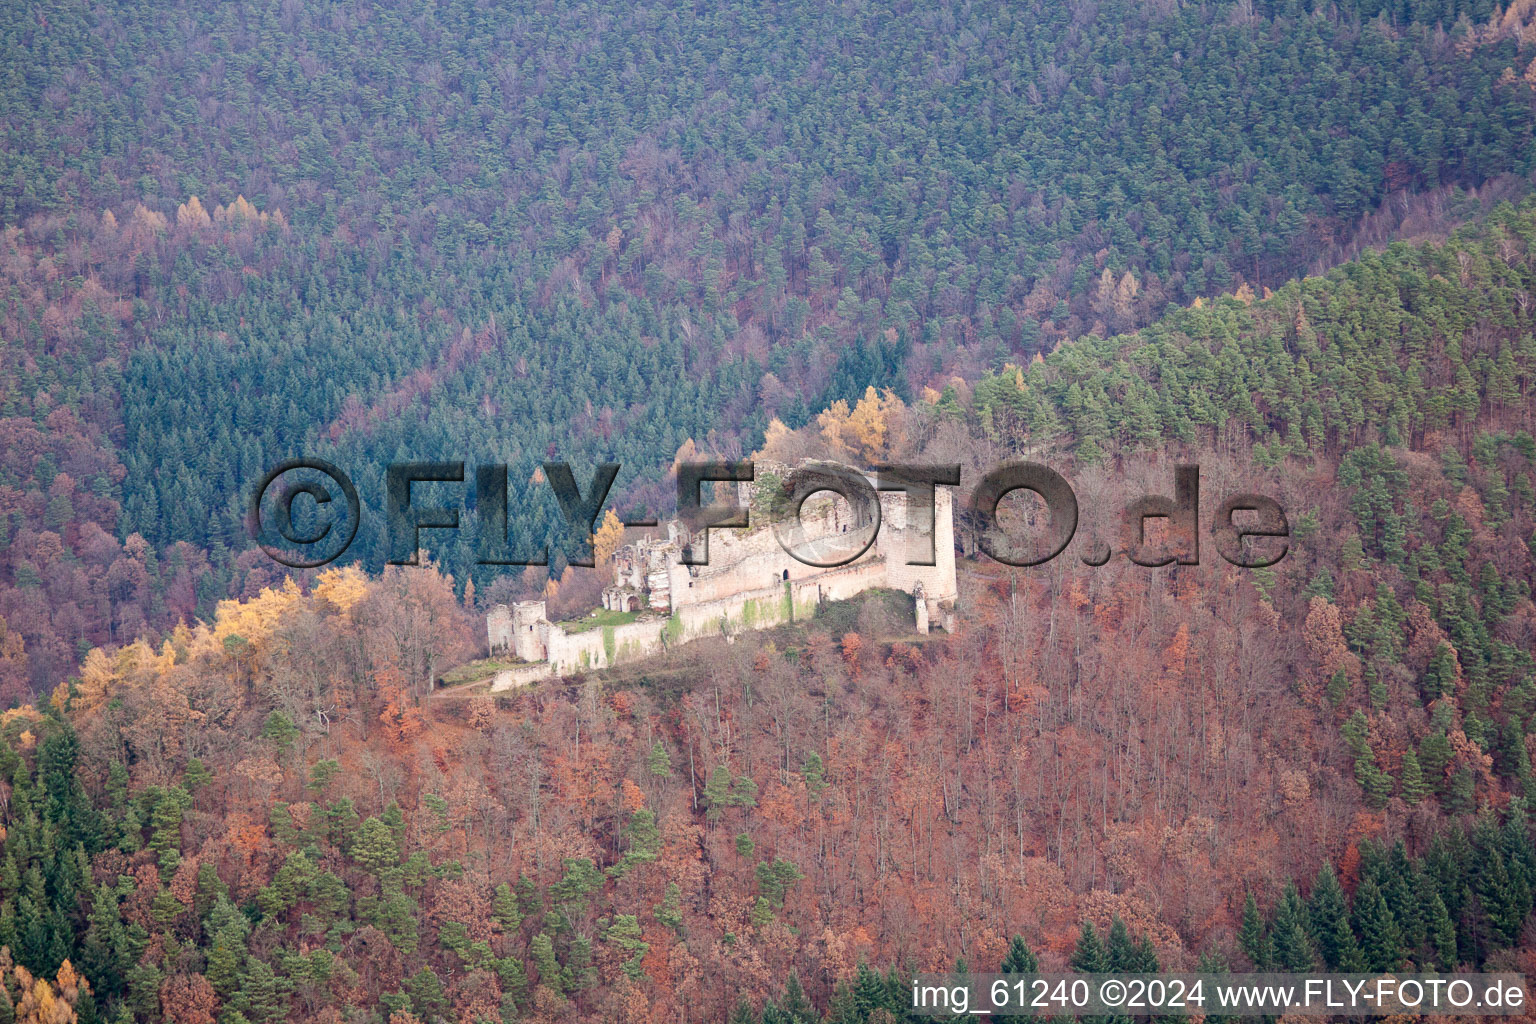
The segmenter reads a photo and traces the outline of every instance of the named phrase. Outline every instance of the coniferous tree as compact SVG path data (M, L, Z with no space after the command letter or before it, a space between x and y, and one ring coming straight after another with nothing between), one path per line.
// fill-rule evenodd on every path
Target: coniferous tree
M1072 969L1080 973L1102 973L1110 970L1107 949L1090 922L1085 922L1069 962Z
M1531 842L1524 798L1512 800L1507 820L1501 830L1499 847L1505 859L1515 903L1515 909L1522 921L1530 914L1536 895L1536 858L1536 847Z
M1408 856L1405 844L1399 839L1375 871L1378 885L1398 927L1405 955L1411 956L1424 944L1425 928L1416 884L1418 871Z
M1105 950L1109 971L1134 971L1139 960L1139 950L1137 944L1132 938L1123 920L1117 914L1113 916Z
M1401 792L1404 800L1410 804L1419 804L1431 791L1425 780L1417 754L1411 748L1403 754L1401 772Z
M522 914L518 907L518 902L510 886L503 881L496 888L492 904L492 918L504 932L516 932L522 923Z
M1094 928L1091 921L1085 921L1069 962L1073 971L1086 974L1093 973L1104 973L1111 970L1109 949ZM1115 1018L1111 1016L1094 1016L1083 1018L1085 1024L1114 1024Z
M1397 970L1402 960L1402 939L1396 922L1374 879L1366 878L1360 885L1353 900L1352 915L1354 929L1359 938L1360 954L1366 970L1376 972Z
M728 1019L730 1024L762 1024L762 1019L743 995L738 1000L736 1005Z
M1456 927L1439 892L1426 874L1420 878L1419 896L1425 928L1425 951L1423 965L1444 970L1451 970L1459 964Z
M1319 873L1308 902L1308 913L1312 940L1328 971L1349 973L1363 970L1363 961L1354 935L1350 927L1348 909L1342 888L1339 884L1331 863L1325 862Z
M783 1015L783 1024L810 1024L815 1020L816 1014L804 992L796 972L791 971L786 983L783 995L779 1002L778 1008Z
M1009 948L1000 965L1000 973L1007 975L1012 974L1032 974L1039 971L1038 959L1021 936L1016 934L1011 940ZM1029 995L1027 991L1022 991L1014 985L1009 985L1006 1000L995 1005L1004 1006L1015 1006L1020 1009L1028 1001ZM1014 1014L1024 1024L1032 1024L1037 1018L1028 1015Z
M286 1013L286 998L282 981L265 961L252 958L242 979L234 1004L252 1024L273 1024Z
M1264 971L1270 967L1272 956L1267 928L1252 892L1249 892L1245 900L1242 920L1238 936L1239 947L1252 965L1255 971Z
M1482 850L1482 860L1477 872L1475 893L1489 930L1489 940L1497 945L1510 945L1515 941L1523 924L1528 904L1523 905L1515 883L1511 877L1502 851L1495 845Z
M1307 927L1307 915L1305 906L1293 882L1286 886L1276 912L1270 939L1273 966L1276 970L1292 973L1304 973L1315 969L1316 959Z
M1001 964L1001 973L1009 974L1014 973L1034 973L1038 971L1038 960L1021 935L1014 935L1010 942L1009 948Z

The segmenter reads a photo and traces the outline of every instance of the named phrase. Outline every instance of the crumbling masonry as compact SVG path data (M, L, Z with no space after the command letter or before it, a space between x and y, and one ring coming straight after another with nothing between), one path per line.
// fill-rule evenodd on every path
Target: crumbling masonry
M639 613L633 622L583 629L549 622L543 600L495 606L486 618L491 655L511 655L525 663L499 673L490 688L500 691L559 674L607 667L660 653L669 646L810 617L821 602L846 599L871 588L894 588L913 595L917 631L927 633L931 624L951 630L957 593L954 555L952 493L948 487L935 487L931 565L908 565L914 551L926 554L929 539L913 523L904 491L880 491L880 524L872 545L855 561L829 569L808 565L789 554L752 500L754 484L738 483L740 504L754 508L750 529L713 529L708 536L708 565L683 565L683 553L691 538L677 520L666 523L662 535L621 547L614 555L614 582L602 592L604 609ZM845 502L813 499L805 504L801 518L807 540L813 543L869 528ZM759 480L782 479L790 470L758 463Z

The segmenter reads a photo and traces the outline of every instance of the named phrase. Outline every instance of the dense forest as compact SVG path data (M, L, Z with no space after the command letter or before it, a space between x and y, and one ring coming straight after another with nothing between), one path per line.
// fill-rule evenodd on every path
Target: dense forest
M216 604L214 614L151 640L95 647L47 699L5 714L6 842L0 869L0 932L11 1012L118 1021L436 1020L561 1019L867 1022L900 1019L909 973L963 966L1372 970L1473 965L1529 972L1536 859L1527 812L1536 711L1531 593L1536 516L1530 394L1536 369L1528 296L1536 274L1536 203L1503 207L1440 244L1394 244L1317 278L1181 309L1137 333L1070 343L1039 360L901 400L893 391L835 404L800 429L770 424L767 454L961 458L968 471L1026 445L1072 472L1085 507L1112 511L1137 492L1167 490L1174 461L1195 457L1212 491L1240 486L1272 493L1293 515L1293 551L1272 570L1059 562L1028 572L967 560L958 633L914 640L903 594L876 595L789 628L692 645L621 675L571 679L504 696L434 687L441 673L479 650L481 621L441 567L324 570Z
M507 462L520 544L553 544L557 576L568 553L538 462L621 462L621 500L654 513L667 507L665 469L682 448L732 456L755 448L774 417L794 428L874 384L910 401L926 386L1000 370L1086 332L1108 337L1202 296L1272 287L1384 233L1441 230L1523 190L1533 162L1531 3L1100 3L939 7L589 4L511 9L486 5L114 4L8 5L0 21L0 217L6 224L0 427L7 443L0 483L7 538L29 529L61 537L58 550L0 559L0 612L28 645L32 688L50 687L89 648L212 614L215 601L275 582L248 549L243 503L263 470L290 455L327 456L353 474L370 512L350 555L375 572L383 565L382 466L398 457ZM459 582L490 588L503 574L475 567L468 530L428 541ZM69 592L38 598L32 574Z
M877 1024L905 1018L907 978L929 969L1536 969L1533 755L1536 751L1536 200L1536 0L1073 0L1064 3L842 4L98 3L0 4L0 709L0 1024L474 1024L497 1020ZM692 645L641 666L500 695L438 685L448 670L483 654L485 604L540 592L560 611L590 603L607 567L575 569L540 463L620 461L617 508L667 513L677 458L763 456L960 462L967 489L996 462L1028 454L1069 475L1084 511L1080 543L1115 538L1115 513L1137 494L1170 492L1175 463L1201 465L1203 516L1239 488L1273 495L1291 518L1288 557L1270 569L1234 570L1207 549L1199 566L1083 565L1076 545L1051 564L1020 572L976 556L976 522L960 509L961 603L954 635L912 636L910 598L879 592L786 628ZM429 565L385 568L384 465L426 457L508 464L514 543L553 550L548 571L475 567L473 508L458 534L426 532ZM368 511L342 565L291 574L251 546L244 518L250 488L273 463L295 455L327 457L354 475Z

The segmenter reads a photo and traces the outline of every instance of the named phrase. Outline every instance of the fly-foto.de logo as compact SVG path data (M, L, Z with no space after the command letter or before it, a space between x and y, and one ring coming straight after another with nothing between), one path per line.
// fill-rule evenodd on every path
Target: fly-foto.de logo
M677 463L677 520L687 536L683 564L707 566L710 531L755 529L766 520L784 550L806 566L834 567L855 561L873 544L881 526L880 492L902 492L912 541L906 558L909 565L934 565L934 511L938 488L959 488L962 474L958 464L884 464L865 472L835 463L809 462L760 482L752 460ZM251 536L270 557L293 568L315 568L338 559L356 538L364 510L352 479L333 463L317 459L290 459L272 468L253 489L247 517ZM982 554L1007 565L1025 567L1046 564L1066 551L1079 530L1079 504L1072 486L1059 472L1034 461L1009 461L994 467L976 482L964 507ZM1097 537L1083 538L1075 551L1088 566L1104 566L1118 551L1135 564L1149 567L1200 564L1200 467L1180 464L1174 468L1171 495L1145 494L1120 509L1117 548ZM400 462L386 467L384 500L389 564L417 564L422 530L458 530L468 491L465 462ZM1278 563L1289 549L1290 526L1281 505L1265 495L1243 492L1226 496L1215 508L1207 526L1218 555L1235 567L1262 568ZM567 462L547 462L541 467L564 521L572 565L591 566L592 537L621 466L599 463L584 490ZM475 466L473 485L479 565L548 565L548 546L520 550L509 535L508 466L494 463ZM833 544L806 531L806 502L823 493L840 497L850 509L852 530ZM1044 529L1006 527L998 512L1004 499L1017 491L1033 492L1044 506ZM456 485L463 495L457 504L423 502L414 485ZM717 501L703 502L702 484L738 485L717 489ZM655 518L621 520L626 527L655 527ZM718 500L721 491L737 494L737 501ZM1153 540L1148 521L1162 521ZM753 493L751 486L771 488L772 493Z

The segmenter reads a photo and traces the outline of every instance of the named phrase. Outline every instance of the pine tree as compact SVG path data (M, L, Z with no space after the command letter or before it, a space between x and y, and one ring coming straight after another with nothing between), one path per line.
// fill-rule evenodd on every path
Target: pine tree
M1377 972L1397 970L1401 964L1403 951L1401 935L1392 914L1374 879L1366 878L1356 891L1352 913L1354 928L1359 937L1360 951L1367 971Z
M654 916L657 921L681 936L683 928L683 921L681 909L681 890L677 883L668 881L662 902L654 908Z
M611 872L618 877L637 865L655 861L659 854L661 837L654 813L647 809L643 808L635 811L621 832L629 847L620 862Z
M289 803L280 800L273 803L268 815L268 825L273 838L277 843L288 846L295 845L298 841L299 835L289 811Z
M888 995L884 979L881 974L869 967L867 963L861 961L858 966L852 990L854 1007L858 1020L869 1020L876 1011L893 1009L887 1005Z
M1519 934L1524 922L1526 908L1521 905L1518 893L1509 873L1502 851L1495 846L1483 851L1482 861L1477 874L1475 892L1486 916L1493 943L1502 946L1513 945Z
M1456 927L1439 892L1426 874L1420 878L1418 894L1426 931L1426 955L1422 966L1448 970L1454 969L1459 963Z
M1376 872L1378 884L1399 929L1405 956L1414 956L1425 940L1424 923L1416 886L1418 872L1409 858L1404 842L1399 839Z
M351 798L341 797L326 807L324 821L325 837L345 855L349 855L357 834L359 818Z
M1139 951L1123 920L1117 914L1113 916L1106 948L1110 971L1122 972L1134 970Z
M419 972L406 980L404 986L411 999L412 1006L416 1016L421 1020L429 1023L444 1018L449 1008L449 1002L440 979L430 968L423 967Z
M828 1024L863 1024L866 1018L859 1013L852 988L846 980L840 980L835 987L824 1020Z
M731 773L725 765L717 765L712 771L706 783L703 795L706 808L706 816L711 822L719 820L725 809L731 802Z
M385 825L395 841L397 848L404 841L406 826L403 813L397 803L392 801L379 817L381 822Z
M1032 974L1038 972L1039 966L1038 959L1028 946L1022 936L1015 934L1012 939L1000 966L1000 972L1004 974ZM1021 1008L1024 1002L1015 998L1019 995L1019 990L1009 985L1007 999L1011 1001L997 1005L1018 1005L1014 1008ZM1014 1014L1013 1018L1019 1020L1021 1024L1031 1024L1039 1018ZM1027 1000L1027 993L1023 998Z
M1327 696L1331 704L1335 707L1342 707L1348 695L1350 684L1350 680L1344 668L1338 668L1331 678L1326 691Z
M1270 966L1272 957L1267 930L1253 894L1249 892L1245 900L1242 921L1238 937L1239 946L1248 958L1255 971L1266 971Z
M658 739L653 744L647 756L647 769L650 775L656 778L670 778L672 774L671 761L670 755L662 741Z
M272 1024L286 1014L286 1000L281 982L269 964L259 959L252 959L242 981L239 992L234 1001L235 1007L241 1011L252 1024Z
M237 988L240 982L241 964L241 951L229 940L221 936L216 938L207 959L204 975L221 998L228 998Z
M1409 749L1403 753L1401 772L1401 792L1405 801L1410 804L1416 804L1429 794L1430 789L1424 778L1418 758L1413 750Z
M762 1020L745 997L741 995L729 1018L729 1024L761 1024Z
M1085 922L1081 934L1070 961L1071 968L1078 973L1103 973L1114 970L1111 945L1101 940L1091 922ZM1113 955L1118 959L1128 959L1132 944L1123 922L1116 916L1111 925L1110 940L1113 945ZM1084 1024L1122 1024L1124 1018L1111 1015L1082 1018Z
M777 1006L782 1015L784 1024L812 1024L817 1018L817 1014L805 995L797 974L792 970L785 984L784 993Z
M1008 951L1003 960L1000 968L1001 972L1006 974L1017 973L1034 973L1038 971L1038 959L1028 946L1022 936L1015 934L1010 942Z
M526 994L527 984L526 970L522 961L515 956L499 958L495 961L495 971L500 981L503 994L503 1018L508 1019L507 1009L514 1010L523 1000Z
M1290 973L1304 973L1315 969L1316 959L1306 925L1307 917L1305 907L1294 883L1290 883L1286 887L1276 912L1275 919L1270 938L1273 967L1277 970Z
M492 905L492 920L506 933L516 932L521 925L522 915L518 909L517 900L509 885L503 882L496 887Z
M163 972L153 963L138 963L128 971L125 1005L132 1009L135 1014L145 1019L153 1019L159 1012L159 990L164 977Z
M201 788L213 780L212 774L199 758L194 757L189 760L183 776L184 784L190 792L195 793Z
M1350 973L1362 970L1360 952L1350 925L1345 897L1331 863L1325 862L1321 869L1308 902L1309 922L1313 943L1329 971Z
M144 845L144 823L138 815L138 809L132 804L127 804L127 811L123 811L123 819L118 825L117 849L125 854L137 854Z
M1447 734L1443 728L1433 728L1420 741L1417 756L1426 783L1432 792L1445 795L1447 784L1445 771L1452 759L1453 754ZM1444 707L1446 702L1441 702L1437 707Z
M151 814L151 837L148 847L157 854L163 879L168 881L170 874L180 859L181 825L184 811L191 803L190 795L180 785L166 789Z
M133 957L127 947L127 935L119 912L117 891L103 884L94 891L87 930L80 953L79 963L97 996L103 999L115 999L122 995L126 981L126 974L133 964Z
M1103 973L1110 970L1107 950L1098 935L1091 922L1085 922L1078 941L1069 962L1074 971L1080 973Z
M366 869L376 874L390 867L398 867L400 860L400 851L395 838L387 826L377 818L371 817L364 821L357 834L357 838L351 851L351 856Z
M529 946L529 954L538 973L538 983L558 992L562 990L561 971L555 955L553 941L547 933L541 932L534 936Z
M525 918L542 910L543 906L542 898L534 881L526 875L520 873L515 889L518 901L518 908Z
M1536 899L1536 850L1530 839L1524 798L1512 799L1507 821L1501 830L1500 845L1501 851L1504 855L1518 912L1522 920L1530 913Z

